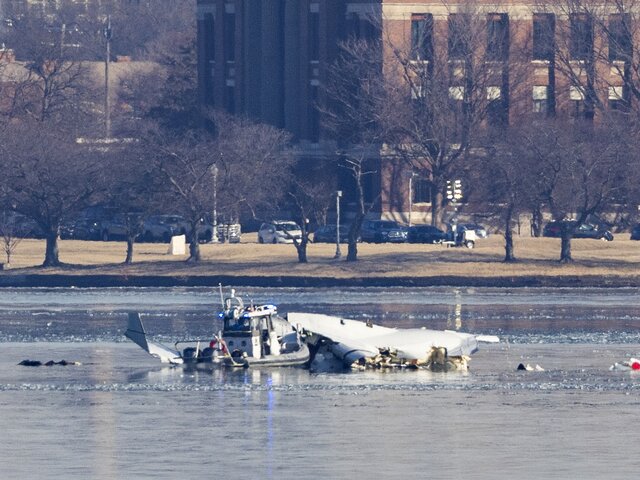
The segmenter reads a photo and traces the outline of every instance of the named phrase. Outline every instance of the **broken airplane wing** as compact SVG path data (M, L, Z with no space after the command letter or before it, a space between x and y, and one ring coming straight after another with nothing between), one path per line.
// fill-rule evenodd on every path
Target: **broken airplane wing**
M478 340L474 335L446 330L441 331L418 328L405 329L389 328L359 321L321 314L288 313L288 321L308 334L325 338L330 341L329 350L347 366L357 362L365 362L378 361L380 355L390 352L394 359L416 365L430 364L434 350L442 350L448 359L467 357L478 350ZM466 361L460 362L466 365Z

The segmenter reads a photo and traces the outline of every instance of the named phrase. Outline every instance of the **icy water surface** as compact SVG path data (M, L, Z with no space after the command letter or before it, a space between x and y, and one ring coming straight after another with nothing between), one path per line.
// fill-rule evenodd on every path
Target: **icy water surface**
M327 312L389 325L460 329L467 332L501 335L502 344L481 346L467 373L395 372L351 372L339 374L312 374L303 369L187 370L160 366L136 346L122 339L127 310L141 311L149 331L167 344L183 335L206 335L217 329L211 318L219 303L219 293L210 289L0 289L0 424L3 438L0 453L0 478L87 479L134 478L366 479L371 478L508 479L635 479L640 465L635 449L640 395L640 374L608 371L613 362L640 355L640 291L633 289L430 289L242 289L244 298L276 303L285 311ZM80 361L78 366L20 367L15 364L24 359ZM517 372L520 363L541 364L545 372Z

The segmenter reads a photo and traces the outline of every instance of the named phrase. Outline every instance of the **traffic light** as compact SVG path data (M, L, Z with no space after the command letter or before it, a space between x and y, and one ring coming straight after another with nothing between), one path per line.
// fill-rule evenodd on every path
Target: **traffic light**
M461 200L463 196L462 191L462 187L461 180L455 180L453 186L453 198L456 202L457 201Z
M453 202L457 202L463 198L462 187L461 180L456 180L452 181L448 180L446 182L446 195L447 199Z

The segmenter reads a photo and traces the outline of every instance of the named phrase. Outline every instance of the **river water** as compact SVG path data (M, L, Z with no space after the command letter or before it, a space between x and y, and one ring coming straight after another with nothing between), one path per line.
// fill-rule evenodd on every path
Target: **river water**
M1 428L0 479L240 478L267 479L471 478L476 479L635 479L639 468L636 432L640 409L640 374L608 370L614 362L640 355L640 289L475 289L441 288L268 289L244 288L237 292L246 300L277 303L281 312L296 311L335 314L390 326L440 328L500 336L502 343L481 345L467 373L397 372L374 371L314 374L298 368L194 371L162 366L123 336L128 310L140 311L153 338L170 344L181 337L207 336L218 329L214 315L220 304L218 290L205 288L141 289L0 289L0 424ZM22 359L78 361L81 365L29 367L16 366ZM516 371L519 362L543 366L542 372Z

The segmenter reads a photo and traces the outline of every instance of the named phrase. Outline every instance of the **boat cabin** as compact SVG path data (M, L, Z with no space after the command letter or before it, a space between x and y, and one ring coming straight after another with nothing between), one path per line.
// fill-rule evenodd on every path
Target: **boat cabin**
M222 336L232 357L252 357L258 359L268 355L280 355L280 348L277 333L274 328L273 317L278 314L276 307L272 305L250 306L245 307L240 297L233 296L224 300L224 310L221 315L223 320L223 327Z

